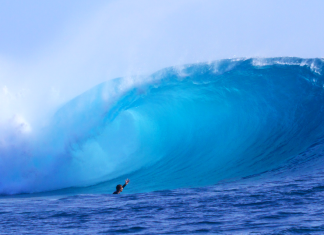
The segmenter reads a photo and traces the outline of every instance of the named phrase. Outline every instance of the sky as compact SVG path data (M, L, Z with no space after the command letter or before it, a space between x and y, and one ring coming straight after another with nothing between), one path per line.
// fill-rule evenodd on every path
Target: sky
M310 58L317 57L324 57L324 33L322 29L324 20L324 0L262 0L235 0L141 0L135 1L117 0L46 0L0 0L0 126L2 120L18 115L22 119L31 120L37 115L41 118L43 113L48 113L79 94L104 81L118 77L133 76L149 74L165 67L198 62L207 62L224 58L293 56Z

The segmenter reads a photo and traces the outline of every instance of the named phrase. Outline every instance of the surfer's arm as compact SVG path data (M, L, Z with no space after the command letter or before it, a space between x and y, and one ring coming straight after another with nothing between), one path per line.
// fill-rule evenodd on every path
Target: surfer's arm
M129 179L126 179L125 181L125 185L124 183L123 187L124 189L129 182Z

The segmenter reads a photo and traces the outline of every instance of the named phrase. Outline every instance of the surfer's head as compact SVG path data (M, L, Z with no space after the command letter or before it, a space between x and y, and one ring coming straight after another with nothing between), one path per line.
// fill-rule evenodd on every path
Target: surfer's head
M118 192L122 192L123 190L123 186L119 184L119 185L116 186L116 191Z

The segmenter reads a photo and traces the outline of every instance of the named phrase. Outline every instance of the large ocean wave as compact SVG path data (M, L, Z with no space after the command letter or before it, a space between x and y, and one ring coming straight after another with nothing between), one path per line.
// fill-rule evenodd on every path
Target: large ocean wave
M46 127L29 127L23 120L17 125L7 125L0 136L0 194L33 193L68 188L73 191L77 186L82 192L111 192L117 184L127 176L132 180L128 192L138 192L188 187L197 187L214 184L222 180L230 180L253 176L278 169L286 169L299 166L322 156L324 129L324 79L322 71L324 60L318 59L281 58L267 59L239 59L225 60L166 68L155 73L150 76L119 78L100 84L70 101L58 110Z

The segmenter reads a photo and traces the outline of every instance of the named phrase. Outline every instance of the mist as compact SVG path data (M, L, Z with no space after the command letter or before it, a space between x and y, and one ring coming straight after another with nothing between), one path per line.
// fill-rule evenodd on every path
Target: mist
M0 13L0 124L2 129L11 125L23 128L24 132L32 132L35 127L46 125L47 121L59 107L71 99L101 82L118 77L128 77L142 75L147 75L165 67L200 62L206 62L225 58L290 56L305 57L324 57L324 33L321 29L324 18L322 11L324 7L323 1L215 1L211 0L199 1L195 0L161 1L96 1L92 3L85 1L50 1L44 2L35 0L30 2L20 1L4 1Z

